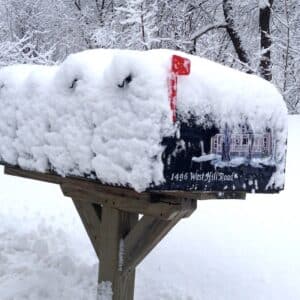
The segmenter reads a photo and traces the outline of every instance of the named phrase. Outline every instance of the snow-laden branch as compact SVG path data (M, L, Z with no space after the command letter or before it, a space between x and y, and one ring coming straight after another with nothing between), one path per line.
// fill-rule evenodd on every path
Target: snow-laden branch
M223 28L225 28L227 27L227 23L221 22L220 23L216 23L211 25L209 25L200 29L200 30L193 33L190 38L192 40L198 39L199 38L205 34L212 30Z
M43 52L37 51L35 46L32 40L32 34L26 34L23 38L19 39L16 37L14 37L15 41L7 41L0 43L0 66L3 66L18 63L43 64L49 64L53 63L52 59L51 59L56 48L56 45L54 45L48 50Z

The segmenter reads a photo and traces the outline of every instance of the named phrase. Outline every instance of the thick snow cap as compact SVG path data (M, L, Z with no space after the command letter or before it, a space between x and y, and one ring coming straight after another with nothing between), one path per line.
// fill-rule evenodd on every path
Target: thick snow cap
M269 184L278 187L284 185L284 175L287 129L287 109L281 96L273 85L257 76L245 74L202 58L168 50L155 50L144 52L121 50L102 50L90 50L71 55L60 65L55 67L22 65L10 66L0 69L0 161L26 169L44 172L51 170L63 176L72 175L93 177L107 184L129 185L138 191L143 191L151 185L158 185L164 182L162 155L164 148L161 143L163 138L174 135L176 128L173 123L168 96L168 80L172 55L176 54L191 59L191 72L189 76L178 77L177 113L182 121L194 115L197 124L204 127L211 126L211 120L221 128L228 125L231 129L245 122L255 131L264 128L272 129L274 146L272 161L276 164L277 170L273 175Z

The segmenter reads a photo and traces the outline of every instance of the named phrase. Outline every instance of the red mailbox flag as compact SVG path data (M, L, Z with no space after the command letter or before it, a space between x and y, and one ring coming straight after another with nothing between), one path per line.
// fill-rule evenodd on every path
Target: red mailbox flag
M173 55L172 58L171 64L171 68L169 80L169 95L170 105L172 112L172 117L174 124L176 121L176 113L177 91L177 76L180 75L189 75L190 73L191 61L188 59L177 55Z

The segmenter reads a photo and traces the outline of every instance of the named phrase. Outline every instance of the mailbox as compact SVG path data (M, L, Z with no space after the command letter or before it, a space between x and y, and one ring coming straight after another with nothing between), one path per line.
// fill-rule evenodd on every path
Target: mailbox
M281 191L284 186L285 160L287 135L287 111L282 96L272 84L256 76L243 73L202 58L170 50L137 51L101 49L87 51L69 56L60 66L13 66L0 69L0 163L18 166L23 169L46 173L50 172L65 176L83 177L109 185L133 188L137 191L158 191L239 192L271 193Z

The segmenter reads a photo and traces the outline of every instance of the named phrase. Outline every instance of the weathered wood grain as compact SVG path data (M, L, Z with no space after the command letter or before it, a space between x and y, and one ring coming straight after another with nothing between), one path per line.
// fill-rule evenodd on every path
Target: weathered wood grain
M100 255L99 282L106 281L112 282L113 294L113 300L133 300L134 296L134 292L135 270L124 275L120 270L119 260L120 248L120 241L123 240L128 233L138 220L138 215L136 214L122 212L116 209L104 206L103 208L100 231L101 238Z
M75 206L83 224L89 237L95 251L98 257L99 258L100 258L100 254L101 238L100 233L101 219L100 217L102 213L102 209L101 206L90 203L76 199L72 199Z

